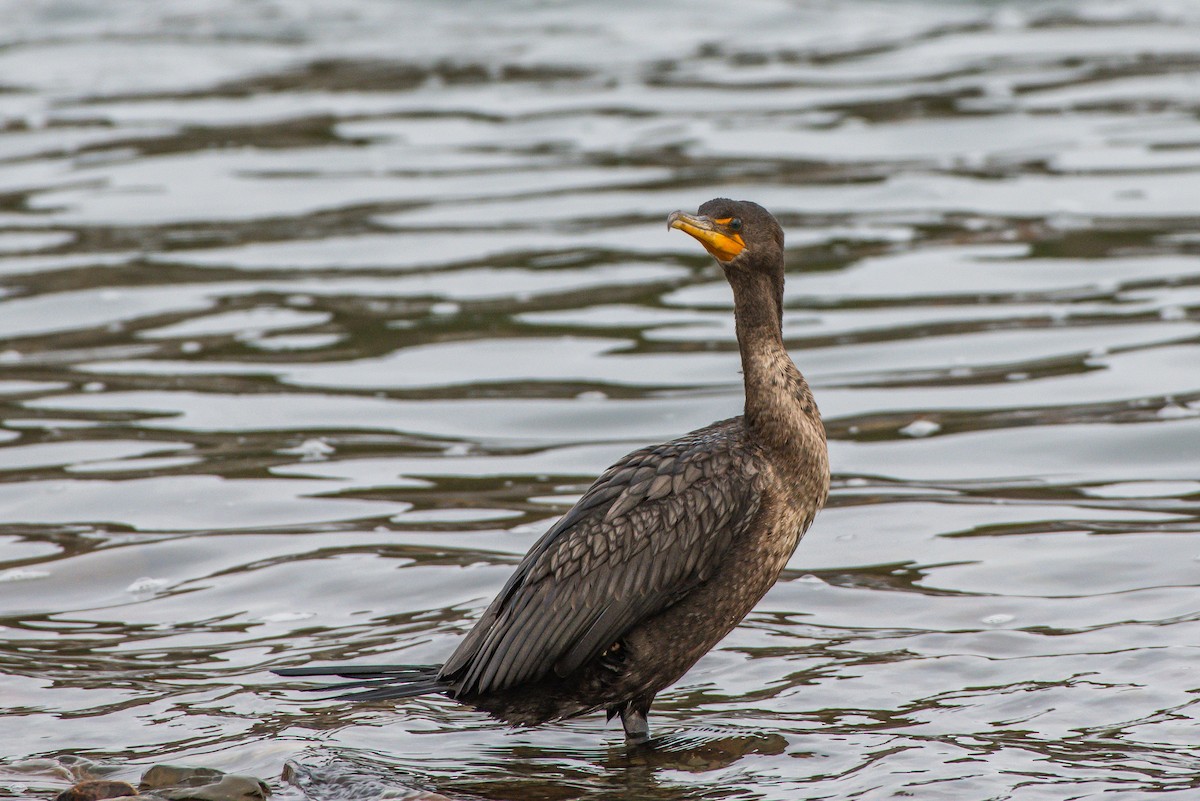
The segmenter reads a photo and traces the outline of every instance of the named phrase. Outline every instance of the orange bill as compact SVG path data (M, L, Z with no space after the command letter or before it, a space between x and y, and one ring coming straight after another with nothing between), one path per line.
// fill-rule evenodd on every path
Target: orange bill
M674 211L668 218L669 228L683 231L696 239L720 262L729 262L739 254L747 246L740 235L723 229L731 220L714 220L704 216L687 214L681 211Z

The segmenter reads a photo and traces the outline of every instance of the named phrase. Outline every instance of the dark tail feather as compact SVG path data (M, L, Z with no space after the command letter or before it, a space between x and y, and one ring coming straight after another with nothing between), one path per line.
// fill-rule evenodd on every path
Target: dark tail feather
M376 700L413 697L429 694L446 693L450 688L450 683L439 678L440 667L431 665L336 665L324 667L281 668L271 671L282 676L334 676L354 679L354 681L323 685L304 689L311 692L339 691L365 687L372 688L364 691L339 694L333 698L347 700Z

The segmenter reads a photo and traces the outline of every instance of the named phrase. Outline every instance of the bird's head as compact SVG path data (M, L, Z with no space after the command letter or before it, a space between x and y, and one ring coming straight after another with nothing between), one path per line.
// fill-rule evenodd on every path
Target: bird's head
M703 203L695 215L676 210L669 215L668 224L670 228L681 230L698 240L724 268L758 265L764 268L782 268L784 235L781 227L774 217L760 205L749 201L737 201L725 198L718 198Z

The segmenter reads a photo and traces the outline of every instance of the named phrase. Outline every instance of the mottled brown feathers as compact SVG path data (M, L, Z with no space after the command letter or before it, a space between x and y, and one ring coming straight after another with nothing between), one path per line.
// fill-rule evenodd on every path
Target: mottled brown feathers
M456 693L471 695L499 691L553 674L565 677L602 653L636 623L662 611L697 584L706 580L759 508L754 447L747 441L740 417L704 428L680 439L631 453L603 474L585 494L578 504L531 549L506 587L442 669L442 678L451 683Z

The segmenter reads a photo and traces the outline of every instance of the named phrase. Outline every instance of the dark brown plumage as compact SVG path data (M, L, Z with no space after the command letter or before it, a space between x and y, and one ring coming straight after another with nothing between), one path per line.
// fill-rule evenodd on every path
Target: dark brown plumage
M355 680L335 687L358 689L342 698L382 699L441 693L514 724L537 724L602 709L621 717L629 740L647 738L646 715L656 694L673 683L742 620L775 581L827 496L829 477L824 429L809 387L787 353L781 331L784 270L782 229L768 211L753 203L718 198L702 205L697 216L673 212L668 224L697 238L721 265L732 288L746 395L744 415L708 425L681 438L632 452L599 477L576 505L534 545L482 617L443 666L340 666L278 670L281 675L337 675Z

